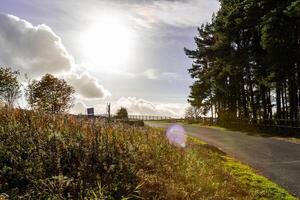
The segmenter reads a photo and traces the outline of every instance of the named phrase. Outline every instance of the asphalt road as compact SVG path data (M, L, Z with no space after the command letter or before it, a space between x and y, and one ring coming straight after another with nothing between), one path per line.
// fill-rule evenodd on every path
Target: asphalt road
M229 155L249 165L258 171L263 175L298 197L300 197L300 144L297 144L277 139L251 135L241 132L225 131L212 128L198 127L188 125L184 125L185 129L188 135L194 136L220 149ZM166 123L150 122L146 122L146 124L154 127L167 128L170 124Z

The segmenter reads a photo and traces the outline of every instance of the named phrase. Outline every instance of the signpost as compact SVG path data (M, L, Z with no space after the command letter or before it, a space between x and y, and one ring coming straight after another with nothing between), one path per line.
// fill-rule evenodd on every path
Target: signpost
M110 120L111 115L110 111L111 113L111 106L109 102L107 105L107 110L108 120Z

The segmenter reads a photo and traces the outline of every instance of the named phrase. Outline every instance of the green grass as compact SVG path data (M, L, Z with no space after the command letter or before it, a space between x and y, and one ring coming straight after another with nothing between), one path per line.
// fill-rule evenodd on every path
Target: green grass
M284 190L254 172L248 167L229 158L219 150L195 138L188 137L187 149L180 149L169 144L163 131L146 127L133 127L124 124L108 123L98 120L78 119L73 116L55 116L27 111L0 109L0 193L2 197L6 196L10 199L142 199L212 199L218 200L235 199L295 199Z
M229 130L223 127L217 126L213 126L198 124L189 124L192 126L196 127L211 128L212 129L224 131L228 131Z
M277 200L284 199L295 199L297 198L293 197L287 193L287 191L281 188L276 184L270 181L266 178L257 174L257 172L256 172L248 166L241 163L229 157L226 157L224 164L225 164L225 168L235 177L240 181L242 187L249 190L249 192L251 195L250 199L251 198L264 199L273 199Z
M289 194L286 190L264 177L247 165L240 162L233 158L221 153L213 147L211 147L213 152L217 152L217 154L211 154L216 157L221 156L222 160L219 167L223 168L232 176L236 179L240 186L240 189L247 191L248 195L241 199L273 199L275 200L288 199L292 200L297 198ZM203 146L209 146L208 144L204 143L200 140L195 138L191 138L193 142L194 142Z
M280 137L276 136L278 137L273 137L273 138L286 141L298 144L300 144L300 138L290 137Z
M218 130L227 131L229 130L223 127L218 126L214 126L204 125L200 123L196 123L182 122L176 122L176 124L185 125L193 126L194 127L198 127L209 128ZM156 123L168 123L166 124L172 123L172 122L165 120L162 120L158 121L153 121Z

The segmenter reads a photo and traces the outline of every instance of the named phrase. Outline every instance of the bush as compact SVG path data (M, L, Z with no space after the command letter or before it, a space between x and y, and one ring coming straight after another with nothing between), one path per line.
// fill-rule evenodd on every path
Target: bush
M126 108L121 107L117 112L116 117L118 119L124 119L122 120L128 119L128 113Z

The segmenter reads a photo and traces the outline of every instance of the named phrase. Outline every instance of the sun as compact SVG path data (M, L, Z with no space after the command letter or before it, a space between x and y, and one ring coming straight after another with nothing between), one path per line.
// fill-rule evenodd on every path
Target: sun
M129 59L132 54L134 42L133 36L133 32L128 25L120 19L116 18L112 16L103 16L98 19L96 23L90 26L87 31L83 34L82 41L82 47L84 56L89 62L106 67L110 67L121 68L125 66Z

